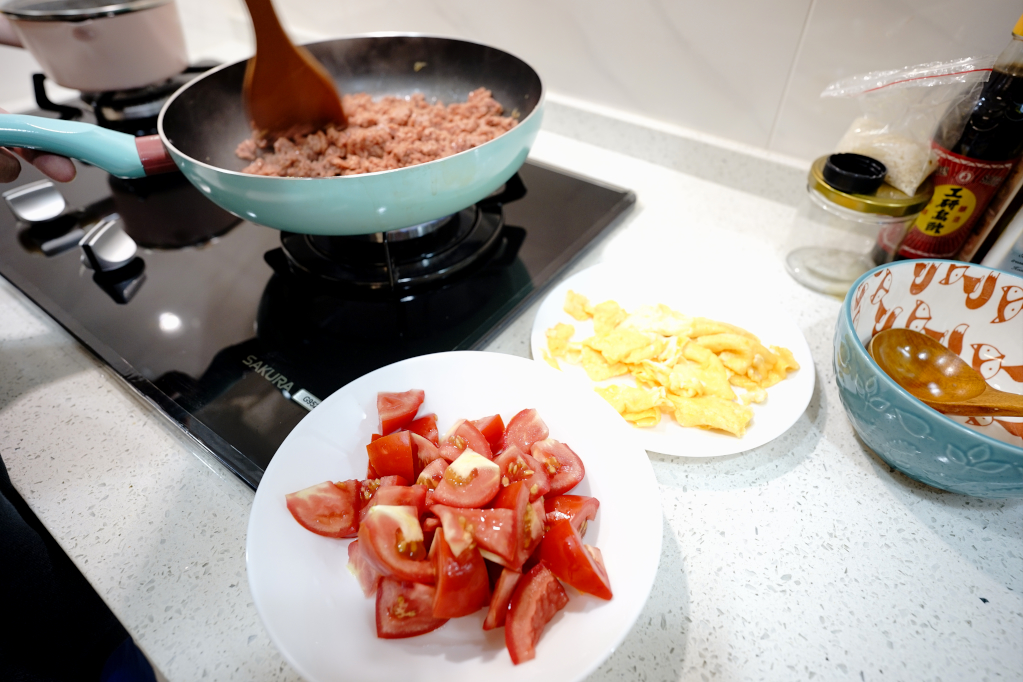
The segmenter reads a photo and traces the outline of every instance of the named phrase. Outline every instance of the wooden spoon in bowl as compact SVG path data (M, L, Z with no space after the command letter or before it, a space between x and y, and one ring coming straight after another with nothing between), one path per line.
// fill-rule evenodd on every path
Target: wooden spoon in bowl
M963 416L1023 416L1023 396L1008 393L990 387L982 376L958 356L927 335L907 329L892 328L876 334L869 343L869 352L880 367L897 383L912 395L939 412Z
M257 138L273 139L279 136L311 132L323 128L332 123L343 129L347 123L339 94L329 73L307 50L292 43L281 26L270 0L245 0L253 24L256 41L256 54L249 60L244 80L243 95L253 128Z

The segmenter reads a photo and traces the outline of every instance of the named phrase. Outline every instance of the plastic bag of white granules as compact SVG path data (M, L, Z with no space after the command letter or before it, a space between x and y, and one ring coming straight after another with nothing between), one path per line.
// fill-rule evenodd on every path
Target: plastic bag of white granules
M887 168L886 182L910 196L915 194L919 186L936 167L936 158L932 150L932 142L945 146L957 140L984 84L989 77L996 57L988 56L929 63L898 69L872 72L846 78L831 84L822 92L821 97L854 97L860 105L863 115L854 120L834 151L859 153L881 161Z

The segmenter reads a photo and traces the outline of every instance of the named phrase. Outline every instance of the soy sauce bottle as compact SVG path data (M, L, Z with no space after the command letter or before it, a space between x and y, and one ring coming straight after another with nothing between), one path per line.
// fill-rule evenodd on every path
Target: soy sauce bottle
M991 76L985 84L960 133L957 122L962 121L962 113L950 111L943 121L932 147L940 162L934 176L935 191L932 199L905 235L882 234L872 256L877 263L893 260L889 254L895 252L894 260L913 258L953 258L961 248L992 198L1014 167L1023 151L1023 15L1013 29L1012 40L996 60ZM956 129L952 137L945 129Z

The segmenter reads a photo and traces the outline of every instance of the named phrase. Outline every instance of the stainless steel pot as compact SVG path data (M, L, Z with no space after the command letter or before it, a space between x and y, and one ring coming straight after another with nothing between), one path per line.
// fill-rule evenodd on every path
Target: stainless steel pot
M8 18L22 43L40 63L49 78L62 86L86 92L102 92L133 89L162 81L184 71L188 61L183 31L174 0L129 0L122 2L107 0L10 0L0 5L0 12Z

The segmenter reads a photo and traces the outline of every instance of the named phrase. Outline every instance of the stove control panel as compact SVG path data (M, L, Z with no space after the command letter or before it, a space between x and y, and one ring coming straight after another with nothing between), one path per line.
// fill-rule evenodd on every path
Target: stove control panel
M16 217L20 220L27 223L35 223L48 221L56 218L61 215L66 207L66 202L63 196L51 180L39 180L3 193L2 197Z
M83 251L82 260L83 264L97 272L106 272L116 270L130 263L136 256L137 246L134 240L125 233L121 226L121 220L119 214L112 214L101 219L87 231L79 243Z

